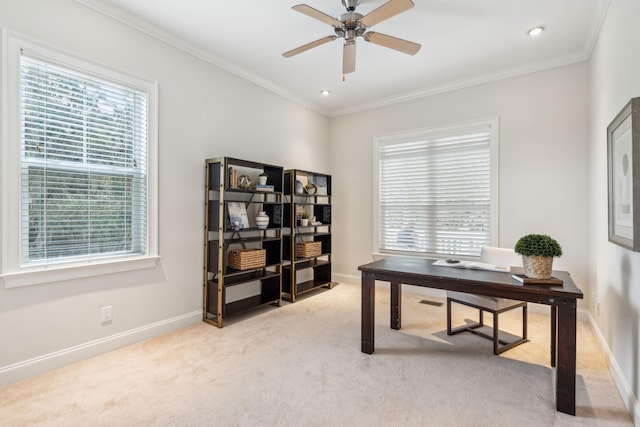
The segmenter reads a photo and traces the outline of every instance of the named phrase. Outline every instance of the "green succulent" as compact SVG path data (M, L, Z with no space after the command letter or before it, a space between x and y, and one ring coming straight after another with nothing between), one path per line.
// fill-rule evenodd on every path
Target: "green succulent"
M302 212L300 216L301 216L302 219L308 219L310 218L310 214L306 212Z
M547 235L533 234L529 234L519 239L516 244L514 249L516 253L526 256L559 257L562 255L562 249L557 241Z

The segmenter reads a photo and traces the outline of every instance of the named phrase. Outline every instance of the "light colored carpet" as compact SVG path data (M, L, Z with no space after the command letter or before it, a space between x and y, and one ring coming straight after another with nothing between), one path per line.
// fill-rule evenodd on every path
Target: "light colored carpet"
M633 425L616 390L590 328L580 321L578 336L577 417L555 412L552 371L549 367L549 317L530 313L529 326L531 341L499 356L493 356L490 341L467 333L448 337L445 328L446 308L419 303L424 297L408 293L412 287L404 286L402 331L389 329L389 289L379 289L376 298L376 351L372 356L360 353L360 287L352 284L339 284L334 289L322 291L280 308L265 308L229 322L222 330L203 323L167 335L130 346L0 389L0 426L433 426L519 426ZM519 313L507 314L502 324L516 332L520 326ZM454 317L459 324L475 313L457 305Z

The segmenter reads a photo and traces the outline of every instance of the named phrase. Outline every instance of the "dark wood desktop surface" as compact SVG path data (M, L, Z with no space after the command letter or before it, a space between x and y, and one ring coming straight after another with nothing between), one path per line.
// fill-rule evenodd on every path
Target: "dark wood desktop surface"
M436 260L404 257L389 257L371 263L359 266L362 276L361 351L370 354L374 353L375 317L375 280L389 282L391 286L391 298L390 325L392 329L401 329L401 285L405 284L447 290L546 304L551 306L551 365L556 367L556 409L575 416L576 341L576 300L583 297L583 293L575 284L568 272L554 271L553 276L563 280L563 285L525 285L512 279L511 274L487 271L444 267L431 265Z

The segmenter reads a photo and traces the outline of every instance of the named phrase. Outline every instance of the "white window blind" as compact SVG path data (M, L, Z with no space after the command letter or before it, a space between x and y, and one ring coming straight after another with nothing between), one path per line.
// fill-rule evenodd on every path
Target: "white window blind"
M23 54L20 59L20 168L21 184L20 227L21 267L55 263L99 259L125 255L144 255L147 249L147 123L148 96L146 92L119 82L99 78Z
M491 121L470 126L454 127L431 132L427 131L379 140L377 146L378 172L378 251L383 252L396 252L416 254L468 256L479 256L481 245L491 245L494 231L494 188L492 163L494 135Z

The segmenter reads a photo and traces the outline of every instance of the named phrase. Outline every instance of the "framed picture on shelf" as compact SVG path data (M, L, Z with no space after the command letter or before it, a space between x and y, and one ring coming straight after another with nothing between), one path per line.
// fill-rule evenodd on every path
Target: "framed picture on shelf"
M317 188L317 192L316 195L321 196L326 196L327 194L327 177L325 176L316 175L314 178L314 183Z
M250 226L245 204L241 202L228 202L229 221L231 229L240 229L249 228Z
M640 251L640 97L631 99L615 118L607 128L608 178L608 219L609 241L634 251Z
M281 225L282 223L282 206L280 205L274 205L273 208L272 219L272 223L275 225Z

